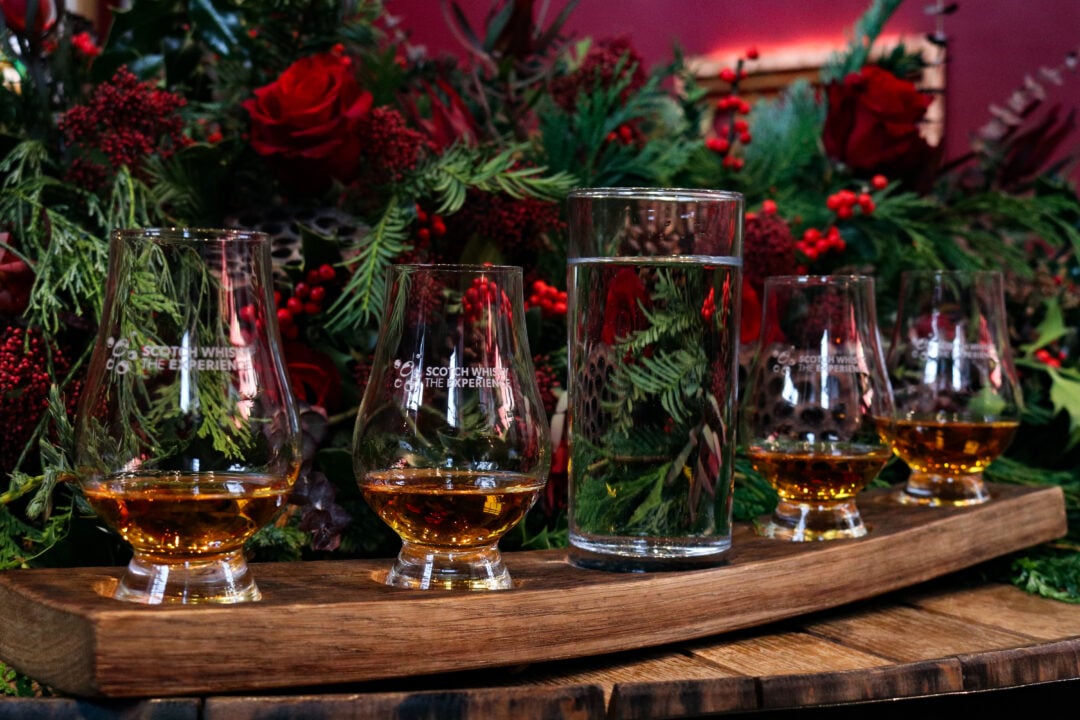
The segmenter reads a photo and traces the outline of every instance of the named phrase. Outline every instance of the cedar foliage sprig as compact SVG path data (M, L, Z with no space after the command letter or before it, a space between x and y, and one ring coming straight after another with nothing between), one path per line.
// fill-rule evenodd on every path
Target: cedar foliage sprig
M610 381L617 401L604 404L604 409L610 413L610 432L614 435L624 435L630 432L635 423L631 413L637 402L654 397L677 424L685 423L694 416L693 406L700 402L702 393L701 378L709 362L702 343L688 343L685 338L699 332L701 322L698 310L689 299L689 289L675 280L670 271L658 270L651 298L655 308L649 309L639 305L639 309L649 325L616 344L616 351L639 359L635 362L615 363Z
M350 277L340 296L327 310L326 329L332 333L357 332L378 320L382 310L385 293L386 270L400 254L411 248L408 239L407 230L410 220L408 208L395 196L390 199L380 219L372 226L355 255L343 264L350 270Z
M520 167L520 158L528 148L517 146L497 151L458 144L450 148L443 154L429 158L386 204L381 215L355 252L344 264L351 274L341 295L328 310L327 330L333 333L353 333L378 322L384 300L386 270L401 254L411 249L408 231L415 217L415 198L434 197L438 214L452 215L464 205L469 189L504 193L516 198L529 197L552 200L563 197L577 182L568 172L549 172L544 167Z
M677 176L700 141L688 139L677 132L656 133L642 146L611 141L609 137L624 125L640 124L643 133L662 125L667 111L672 109L670 100L661 88L662 76L656 75L649 78L643 87L627 96L626 91L631 81L631 72L624 72L625 58L615 65L614 73L616 80L608 86L578 94L572 113L560 108L549 98L540 104L538 111L541 133L541 143L548 168L553 172L574 174L584 187L621 186L664 186Z

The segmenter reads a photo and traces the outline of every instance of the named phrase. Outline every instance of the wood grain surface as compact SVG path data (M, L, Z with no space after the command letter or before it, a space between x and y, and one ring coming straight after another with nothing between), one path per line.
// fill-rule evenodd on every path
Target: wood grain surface
M441 673L473 672L454 701L475 707L515 701L515 693L474 693L502 676L515 688L548 687L525 704L559 715L589 717L599 703L614 717L642 717L642 707L677 717L688 702L696 713L855 701L886 691L901 696L1043 681L1077 675L1074 642L1059 623L1041 620L1028 628L1025 619L1044 615L1048 601L974 596L969 600L923 594L901 604L870 605L859 612L820 616L820 612L881 596L1059 536L1066 530L1061 489L993 486L994 502L962 510L897 506L884 491L870 491L859 498L871 535L856 541L792 544L758 538L740 527L727 566L687 572L620 574L575 568L560 551L508 554L507 563L517 582L513 590L487 593L415 592L386 587L379 582L386 561L338 561L253 565L264 599L261 603L222 607L147 607L121 603L106 597L119 568L9 571L0 575L0 659L65 694L89 697L233 696L204 703L206 717L229 717L214 707L238 704L235 694L286 688L313 690L364 682L364 694L336 698L342 702L405 702L405 696L445 691L429 683ZM793 618L804 624L757 635L746 630ZM1009 609L1007 620L988 620L987 607ZM248 701L253 703L297 703L296 696ZM1071 607L1064 628L1080 627L1080 616ZM397 687L398 698L371 695Z

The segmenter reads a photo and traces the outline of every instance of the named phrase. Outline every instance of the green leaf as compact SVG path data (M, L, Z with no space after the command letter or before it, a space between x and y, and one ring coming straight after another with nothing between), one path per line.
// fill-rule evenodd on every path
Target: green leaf
M1020 346L1020 350L1026 354L1030 354L1037 350L1050 344L1069 333L1070 329L1066 326L1063 311L1057 298L1051 297L1045 301L1046 311L1044 317L1036 328L1037 336L1032 342Z
M396 256L406 250L406 231L410 218L407 207L399 203L398 198L392 198L386 207L382 218L371 228L357 254L345 264L351 269L351 275L340 296L328 310L326 326L329 332L355 331L379 321L385 294L386 271Z
M1080 377L1075 371L1067 373L1058 369L1047 366L1046 368L1051 378L1050 397L1056 414L1063 411L1068 413L1070 433L1069 447L1074 446L1080 439Z

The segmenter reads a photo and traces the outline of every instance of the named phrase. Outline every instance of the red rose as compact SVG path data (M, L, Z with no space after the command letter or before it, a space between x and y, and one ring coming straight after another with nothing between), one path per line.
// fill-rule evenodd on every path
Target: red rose
M272 84L256 89L253 96L242 104L251 117L251 145L259 154L283 161L284 169L296 183L333 179L345 182L352 180L357 171L361 149L357 126L369 111L373 100L372 94L359 86L351 70L351 60L336 54L324 53L303 58L294 63Z
M650 307L651 303L644 284L634 269L626 268L619 271L609 287L605 305L601 339L604 344L610 345L627 339L636 331L644 329L648 326L648 321L642 309Z
M337 369L330 357L299 342L287 342L284 347L285 363L294 395L301 402L333 411L341 401L342 381Z
M25 311L29 303L30 294L34 281L34 274L32 269L21 259L2 245L8 241L8 233L0 233L0 315L19 316Z
M56 20L56 8L53 0L38 0L34 9L27 0L0 0L0 11L3 15L4 22L14 32L21 35L26 33L28 19L33 21L34 36L40 36L50 29ZM34 15L32 19L28 17L33 11Z
M889 177L913 180L931 165L935 152L921 136L919 127L932 100L929 96L918 91L914 85L877 66L865 66L859 74L851 73L840 83L832 83L827 87L828 110L824 128L824 143L827 154L834 159L845 164L857 173L882 173Z

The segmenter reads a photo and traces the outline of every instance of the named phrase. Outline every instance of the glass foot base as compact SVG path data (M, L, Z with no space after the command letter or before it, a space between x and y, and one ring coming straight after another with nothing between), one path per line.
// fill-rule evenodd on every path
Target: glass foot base
M576 533L572 530L569 536L568 560L577 567L618 572L652 572L701 569L725 564L731 545L730 535L669 537L596 536Z
M898 494L898 500L904 504L935 506L965 506L985 503L991 499L981 473L954 477L912 472L905 486Z
M858 538L867 535L868 531L853 500L832 504L807 504L781 500L771 516L759 520L755 525L755 532L759 535L772 538L796 542L821 541Z
M392 586L415 589L435 589L476 591L508 589L512 587L511 577L496 546L465 550L452 551L405 543L387 576L385 583Z
M133 556L112 597L119 600L148 604L227 604L260 600L261 596L241 552L237 552L196 561L181 561L173 563L160 563L139 555Z

